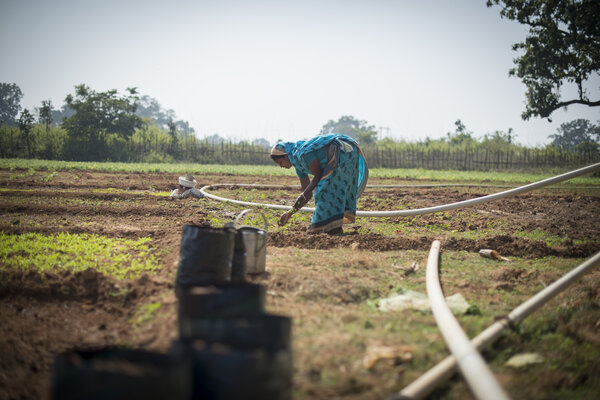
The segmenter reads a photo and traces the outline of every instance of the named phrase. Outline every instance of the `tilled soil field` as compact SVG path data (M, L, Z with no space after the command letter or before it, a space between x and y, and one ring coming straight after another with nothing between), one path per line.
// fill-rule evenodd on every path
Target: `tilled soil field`
M47 398L53 357L58 353L74 348L124 345L165 352L177 334L176 301L173 290L182 227L187 224L220 226L233 220L244 207L203 199L172 200L167 195L177 184L177 175L164 173L124 173L60 171L49 180L47 172L17 174L3 169L0 173L0 231L9 235L33 232L47 235L59 232L93 234L116 238L151 238L153 251L161 266L160 272L122 280L89 269L79 272L59 271L43 273L0 267L0 399ZM275 311L301 318L314 311L327 312L329 304L319 305L317 300L306 295L307 282L297 282L285 269L278 275L279 261L294 254L310 254L310 250L351 251L358 261L349 267L370 268L369 255L412 251L427 252L434 239L440 240L444 251L476 253L480 249L494 249L503 256L534 260L545 257L568 259L590 257L600 248L600 188L562 188L540 190L465 209L413 217L361 218L346 227L342 235L307 235L306 220L299 219L282 228L275 225L278 211L265 211L270 222L267 246L267 274L254 280L266 285ZM504 189L483 187L367 188L359 204L359 210L390 210L428 207L484 196ZM383 398L392 389L407 383L370 377L361 385L350 379L348 384L332 387L323 382L305 354L297 354L295 364L297 371L294 381L299 398ZM226 175L197 176L198 186L215 183L296 185L294 178ZM280 190L253 189L254 201L291 205L296 194L291 187ZM345 291L338 303L359 303L367 299L363 296L353 298L352 281L345 281ZM161 306L150 322L139 316L144 305L158 302ZM597 352L599 344L598 323L583 327L589 331L587 339ZM221 196L238 198L249 191L246 187L215 191ZM328 281L311 280L313 292L323 291ZM590 296L592 307L599 307L598 286ZM372 179L370 184L391 184L396 182ZM301 297L292 297L294 290L304 290ZM548 398L544 392L537 392L541 398ZM590 376L599 371L583 371Z

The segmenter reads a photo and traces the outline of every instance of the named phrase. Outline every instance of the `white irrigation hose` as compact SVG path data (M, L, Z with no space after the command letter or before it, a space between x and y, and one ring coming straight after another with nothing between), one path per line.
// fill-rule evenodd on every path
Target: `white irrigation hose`
M541 307L551 299L565 289L573 282L593 267L600 264L600 251L596 254L557 280L517 307L502 319L497 321L474 338L471 342L477 349L481 350L491 344L501 336L501 332L507 327L515 325ZM448 356L443 360L406 387L397 395L390 398L390 400L395 399L417 400L422 399L432 392L435 388L450 378L456 370L457 362L455 356Z
M291 186L268 185L240 184L215 184L211 185L208 185L201 188L200 191L205 197L215 200L220 201L227 202L240 205L254 207L261 207L270 209L287 210L293 209L289 206L272 204L267 204L252 202L248 202L220 197L206 192L206 190L211 188L226 187L255 187L257 186L264 187L283 188ZM316 209L312 208L303 207L300 211L307 212L312 212ZM295 187L292 184L291 187Z
M589 173L600 170L600 162L592 165L526 185L501 192L473 199L452 203L445 205L409 210L383 211L357 211L356 216L375 217L410 216L445 211L473 206L482 203L492 201L533 190ZM255 187L258 185L230 184L214 184L202 187L200 191L204 196L211 199L245 206L260 207L271 209L290 210L291 206L240 201L217 196L210 194L205 190L213 188L238 186L243 187ZM305 208L299 210L305 212L314 212L315 208ZM281 188L286 186L273 186Z
M509 398L496 379L483 358L472 344L453 315L445 300L441 287L439 278L438 267L440 244L439 240L433 240L427 263L426 274L426 282L427 292L434 318L445 340L447 345L457 362L460 371L476 399L484 399L505 400Z

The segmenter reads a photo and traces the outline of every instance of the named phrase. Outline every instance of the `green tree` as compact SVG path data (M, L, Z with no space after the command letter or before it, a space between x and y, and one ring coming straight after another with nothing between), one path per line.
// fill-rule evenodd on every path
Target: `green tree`
M6 124L12 126L14 126L16 122L16 118L21 108L20 102L23 95L19 87L14 83L11 84L7 83L0 83L0 124Z
M514 61L517 66L509 71L509 75L518 76L527 87L526 95L527 99L526 108L521 117L526 120L535 115L550 120L550 115L557 109L574 104L580 104L590 106L600 106L600 99L591 100L585 86L591 76L600 72L600 5L600 1L596 0L487 0L487 6L500 5L500 16L529 26L529 32L524 42L513 44L513 50L523 52ZM569 99L561 99L561 88L565 83L574 84L577 89L577 95Z
M52 120L55 125L61 125L63 120L74 115L74 111L73 110L69 108L67 104L63 104L61 108L60 109L52 110L51 115L52 113Z
M174 123L178 131L185 134L194 132L194 128L190 127L188 121L176 120L176 115L175 111L171 109L165 110L157 100L147 95L144 95L139 98L136 114L142 118L151 118L159 128L167 130L170 129L169 124Z
M374 129L374 127L370 127L366 128L359 128L357 132L357 141L361 144L365 145L369 145L375 143L377 140L377 133Z
M376 141L377 133L374 126L368 125L367 121L357 119L352 116L341 116L337 121L329 120L322 128L320 132L321 135L332 133L341 133L356 139L362 144L369 144Z
M42 124L46 127L46 131L48 131L50 125L52 124L53 120L52 114L53 112L53 106L51 102L51 100L43 100L42 105L39 110L39 123Z
M466 127L460 119L457 119L454 124L456 128L454 133L449 132L447 133L448 139L449 144L453 146L458 146L471 144L476 142L472 135L472 131L467 131Z
M176 151L177 153L178 143L178 132L177 127L174 121L171 119L168 123L168 131L170 138L170 154L175 157L177 156Z
M511 127L507 133L503 131L497 130L490 134L485 134L483 138L482 143L487 149L491 150L506 149L510 148L511 145L515 136Z
M136 129L142 126L142 119L135 114L137 97L135 88L127 88L128 95L120 97L115 89L104 92L97 92L82 84L75 87L75 95L70 94L66 96L65 101L68 107L74 111L73 115L64 119L62 125L68 134L65 152L68 159L85 160L103 160L112 159L109 149L109 143L116 144L128 139L134 133Z
M43 158L44 157L48 159L52 158L53 154L52 149L55 146L52 146L50 136L50 127L53 121L52 115L53 113L53 106L50 100L43 100L38 112L39 112L39 123L45 127Z
M31 158L32 154L31 149L32 145L31 140L31 133L34 123L34 116L30 113L28 109L24 109L21 114L18 121L18 127L22 134L25 140L27 151L28 158Z
M579 119L561 124L559 128L557 128L557 134L551 135L549 137L552 141L551 145L561 150L574 151L578 148L587 148L594 147L593 145L597 139L598 132L600 129L600 125L595 125L588 120L584 119Z

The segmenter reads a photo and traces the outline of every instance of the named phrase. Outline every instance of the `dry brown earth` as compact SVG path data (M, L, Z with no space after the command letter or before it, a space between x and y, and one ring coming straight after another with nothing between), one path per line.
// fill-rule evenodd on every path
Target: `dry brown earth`
M156 192L171 192L177 181L177 175L164 173L59 172L52 180L44 183L42 173L14 178L14 172L3 170L0 174L0 230L7 234L34 232L46 234L58 232L85 233L127 238L151 237L163 268L158 274L121 281L90 270L76 273L65 272L41 274L8 270L0 266L0 399L43 398L47 395L52 358L55 354L76 347L125 345L165 351L176 336L176 301L172 292L174 275L177 264L181 229L184 224L205 225L215 221L230 222L242 208L205 199L174 201ZM361 256L361 252L428 251L432 239L440 239L444 250L474 252L482 248L496 249L502 256L534 259L542 257L581 258L594 254L600 246L600 189L591 190L541 190L463 210L419 216L415 218L395 217L381 219L388 226L398 225L397 231L383 234L376 229L377 220L360 218L340 236L307 235L305 223L273 229L268 238L269 261L274 255L289 256L293 249L353 249L358 257L349 267L368 268L373 261ZM417 188L367 189L358 209L391 210L401 208L420 208L476 198L499 190L491 188ZM304 299L310 286L316 298L329 283L315 280L299 282L289 275L268 274L258 280L276 293L272 299L274 309L282 309L286 291L294 291L304 284ZM223 175L199 176L199 185L214 183L261 183L295 184L291 178ZM300 385L311 385L314 397L350 398L364 389L350 385L339 391L324 388L321 392L310 380L310 371L303 367L309 378L297 378ZM153 301L161 301L162 307L152 325L136 326L133 320L139 307ZM339 302L351 304L365 299L358 288L344 280L344 290L339 291ZM598 325L564 328L582 332L595 346L599 345ZM274 193L264 190L269 202L292 202L293 190ZM495 279L500 283L511 284L519 277L498 275ZM310 300L300 314L310 314L315 306ZM242 188L219 193L236 196ZM549 237L566 239L556 244L548 242ZM272 222L277 214L269 211L269 217ZM598 303L597 286L592 298Z

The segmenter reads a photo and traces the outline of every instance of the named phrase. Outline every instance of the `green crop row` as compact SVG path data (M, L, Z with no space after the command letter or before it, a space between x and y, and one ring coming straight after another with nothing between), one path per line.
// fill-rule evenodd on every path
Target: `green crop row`
M44 271L56 272L65 270L78 271L93 268L106 275L113 276L120 279L135 277L144 272L153 272L159 270L159 265L148 244L153 240L149 238L142 238L135 240L112 238L91 234L80 234L58 233L45 236L39 233L7 234L0 231L0 269L7 268L13 268L28 271L46 272Z
M280 168L275 165L232 165L210 164L174 163L133 163L111 162L84 162L29 159L0 159L0 168L5 169L48 170L98 171L117 172L152 172L204 174L208 173L223 174L229 173L239 175L260 175L281 176L294 175L293 170L289 170Z
M29 159L0 159L0 169L16 169L32 171L39 170L55 171L60 170L93 170L113 172L161 172L182 174L186 173L197 174L225 174L246 175L295 176L294 169L283 169L273 165L231 165L176 163L131 163L109 162L84 162ZM560 171L550 171L544 174L523 174L525 173L471 171L410 169L390 169L376 168L370 170L370 177L377 178L387 178L399 180L423 180L443 183L458 182L485 183L491 184L498 183L520 184L533 182L557 175ZM567 184L588 185L600 185L600 177L585 176L569 180Z

